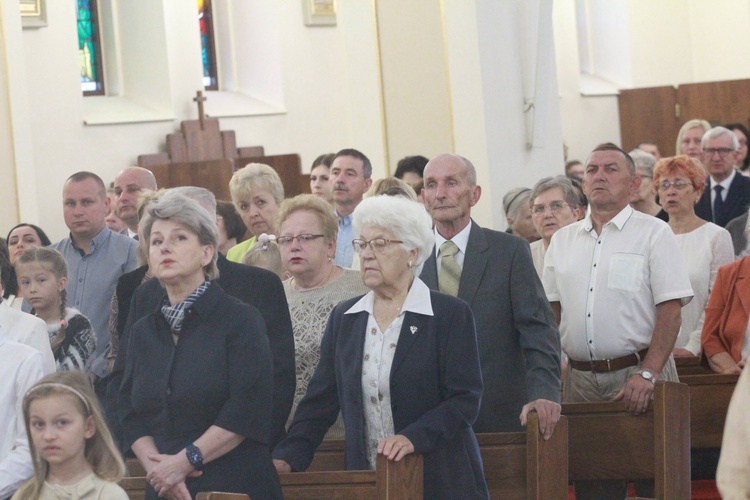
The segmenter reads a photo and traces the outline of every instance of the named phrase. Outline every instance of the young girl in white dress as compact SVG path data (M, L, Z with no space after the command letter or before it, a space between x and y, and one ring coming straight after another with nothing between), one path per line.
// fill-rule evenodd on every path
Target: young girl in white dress
M35 474L13 495L12 500L51 500L63 498L74 498L80 500L128 500L128 495L115 483L123 477L124 469L123 461L114 444L89 381L82 371L55 372L45 377L29 389L23 401L23 411Z

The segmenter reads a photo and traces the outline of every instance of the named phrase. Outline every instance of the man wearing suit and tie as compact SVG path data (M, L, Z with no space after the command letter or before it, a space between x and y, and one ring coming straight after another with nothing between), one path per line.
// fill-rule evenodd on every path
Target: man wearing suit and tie
M729 221L746 213L750 202L750 179L740 174L734 167L736 160L736 155L739 145L736 135L729 129L722 127L714 127L704 134L702 139L703 163L709 174L709 187L705 190L695 208L696 214L703 219L725 227Z
M470 212L481 196L481 187L476 184L476 171L468 159L452 154L442 154L432 159L425 168L422 199L435 224L436 249L426 262L420 277L430 287L458 297L469 303L475 318L484 388L480 413L474 425L475 432L501 432L518 431L532 408L538 412L541 432L549 439L560 416L560 337L548 302L533 265L528 242L511 235L482 228L472 221Z

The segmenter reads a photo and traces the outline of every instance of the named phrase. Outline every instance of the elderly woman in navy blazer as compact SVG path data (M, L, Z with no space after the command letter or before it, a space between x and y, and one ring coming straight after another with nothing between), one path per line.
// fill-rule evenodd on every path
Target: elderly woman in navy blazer
M273 455L277 471L304 471L311 463L315 450L341 410L346 432L345 460L347 470L374 469L378 452L397 461L411 452L424 455L424 490L426 498L488 498L478 443L471 427L478 413L483 388L473 317L468 304L456 298L431 290L417 277L434 244L431 220L422 206L406 198L379 196L364 200L354 211L354 231L360 237L352 242L360 257L362 279L371 292L363 296L342 302L332 312L321 345L321 359L295 415L286 439L275 448Z

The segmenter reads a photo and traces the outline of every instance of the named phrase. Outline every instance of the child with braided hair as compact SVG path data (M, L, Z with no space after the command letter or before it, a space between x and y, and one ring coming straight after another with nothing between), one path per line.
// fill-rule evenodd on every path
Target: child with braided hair
M19 287L23 292L23 296L32 306L32 312L47 323L50 340L58 371L78 370L85 371L89 360L96 352L96 336L88 319L75 309L66 307L67 264L63 256L55 250L47 247L30 247L16 260L16 271Z

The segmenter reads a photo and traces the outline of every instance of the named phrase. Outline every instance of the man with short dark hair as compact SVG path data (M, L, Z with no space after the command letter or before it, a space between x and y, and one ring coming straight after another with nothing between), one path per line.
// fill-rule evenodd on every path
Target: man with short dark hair
M562 350L570 357L564 383L564 402L586 402L623 400L631 412L637 415L647 411L657 379L677 381L677 373L672 354L681 323L681 307L692 299L693 292L675 235L665 222L634 210L628 200L640 186L641 180L629 155L615 145L605 144L596 148L587 159L583 187L589 202L590 214L582 220L559 229L552 238L546 255L542 281L560 328ZM576 483L577 499L624 498L626 491L625 481L585 481ZM641 488L652 488L652 484L641 484L640 496L654 496Z
M96 355L89 364L89 371L101 380L107 375L107 352L109 348L109 329L110 303L119 277L135 268L137 263L137 242L131 238L111 231L105 224L109 201L103 181L95 173L77 172L66 180L63 190L63 207L65 223L71 232L68 237L51 246L62 254L67 262L68 270L67 294L69 307L74 307L89 319L96 333L97 347ZM97 394L103 396L104 386L96 384Z
M471 218L471 209L481 197L481 187L476 184L476 171L468 159L452 154L442 154L430 160L425 169L422 199L435 224L436 247L425 263L420 277L430 288L454 295L468 303L474 314L484 387L480 412L473 426L477 433L519 431L525 423L528 412L535 409L538 413L540 429L546 439L550 437L560 416L560 336L539 279L533 265L528 243L519 237L479 227Z
M734 167L739 145L737 137L731 130L723 127L714 127L704 134L701 143L703 154L703 164L709 173L709 177L706 188L695 208L696 215L705 220L713 222L721 227L725 227L729 221L746 213L750 204L750 179L737 172Z
M638 149L653 156L656 161L660 160L662 157L657 144L651 141L644 141L638 144L637 149Z
M329 182L331 183L333 200L339 228L336 252L334 260L335 264L347 268L352 266L354 255L354 251L351 243L354 238L352 223L352 214L357 205L362 201L364 194L372 184L372 167L368 158L358 150L349 148L339 151L335 156L331 165Z
M116 207L116 214L121 220L127 224L127 236L133 238L137 238L138 223L137 205L140 194L145 190L153 191L157 189L156 179L151 171L144 168L132 166L124 169L118 174L114 181L114 188Z

